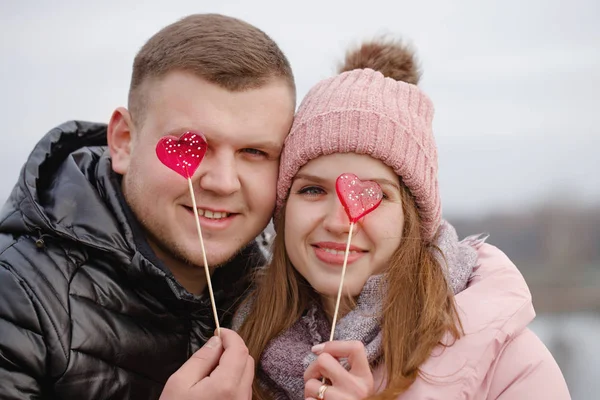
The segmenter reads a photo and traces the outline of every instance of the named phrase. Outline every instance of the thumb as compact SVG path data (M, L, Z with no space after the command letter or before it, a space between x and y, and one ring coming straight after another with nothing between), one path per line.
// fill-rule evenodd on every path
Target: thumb
M223 351L223 346L220 338L216 336L212 336L206 344L194 353L175 373L172 377L177 375L176 380L179 384L184 385L188 388L192 387L198 382L208 376L217 366Z

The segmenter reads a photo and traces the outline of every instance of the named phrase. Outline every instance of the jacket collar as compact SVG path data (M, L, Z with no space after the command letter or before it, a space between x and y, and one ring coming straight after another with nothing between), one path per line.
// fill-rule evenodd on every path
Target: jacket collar
M123 267L136 286L175 308L187 312L203 309L208 300L206 295L195 296L185 290L175 279L170 271L156 256L150 248L138 223L123 198L120 187L120 177L112 171L110 155L106 147L106 124L71 121L52 129L37 143L25 164L10 197L0 212L0 233L31 236L34 240L41 237L47 242L70 243L88 252L90 257L100 257ZM236 299L248 287L248 275L253 268L264 263L264 258L256 243L252 242L227 264L217 269L212 280L216 299L227 305Z

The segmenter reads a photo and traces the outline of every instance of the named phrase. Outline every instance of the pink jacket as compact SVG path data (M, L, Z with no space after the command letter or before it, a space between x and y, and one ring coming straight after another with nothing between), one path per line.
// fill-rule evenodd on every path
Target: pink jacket
M504 253L490 244L482 244L478 250L479 261L467 288L456 296L457 303L465 334L449 348L438 347L432 356L422 367L423 376L419 377L407 392L400 396L399 400L452 399L495 399L504 400L571 399L561 371L550 353L541 341L527 326L535 316L530 292L520 272ZM381 383L384 371L375 371L375 381Z

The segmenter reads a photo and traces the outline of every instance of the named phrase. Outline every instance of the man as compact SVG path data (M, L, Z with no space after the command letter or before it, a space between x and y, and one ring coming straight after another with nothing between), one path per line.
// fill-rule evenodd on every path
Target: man
M186 180L160 163L154 148L161 137L191 131L204 133L210 147L192 179L221 323L227 328L233 308L249 287L248 273L265 260L255 239L267 225L273 211L280 150L292 122L295 105L295 87L290 65L280 49L265 33L242 21L219 15L193 15L168 26L149 39L135 58L127 108L116 109L107 125L71 121L52 130L35 146L11 195L0 213L0 399L157 399L170 375L196 353L171 380L163 398L183 398L190 393L189 371L201 398L248 398L254 366L240 337L228 330L199 350L215 330L191 200Z

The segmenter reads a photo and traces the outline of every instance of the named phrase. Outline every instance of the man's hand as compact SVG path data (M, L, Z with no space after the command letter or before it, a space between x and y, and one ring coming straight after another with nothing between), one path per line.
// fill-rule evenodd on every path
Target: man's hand
M159 400L190 400L213 399L236 400L249 400L252 396L252 384L254 376L254 360L249 356L247 347L239 335L232 330L220 328L220 338L215 335L169 378Z

